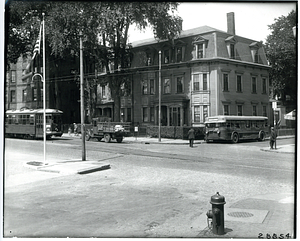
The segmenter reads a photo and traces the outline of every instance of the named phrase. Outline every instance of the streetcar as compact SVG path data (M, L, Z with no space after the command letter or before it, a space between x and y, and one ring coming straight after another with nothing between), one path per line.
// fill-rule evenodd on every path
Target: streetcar
M5 137L13 137L29 139L40 138L44 136L43 120L44 110L42 109L32 109L22 108L19 110L7 110L5 118ZM46 119L46 138L49 139L54 136L61 137L63 133L62 130L62 116L63 112L57 109L45 109Z
M264 141L268 133L269 128L268 125L268 118L263 116L228 116L217 116L207 117L205 123L205 136L206 142L222 140L225 141L232 141L233 143L237 143L241 140L255 140Z

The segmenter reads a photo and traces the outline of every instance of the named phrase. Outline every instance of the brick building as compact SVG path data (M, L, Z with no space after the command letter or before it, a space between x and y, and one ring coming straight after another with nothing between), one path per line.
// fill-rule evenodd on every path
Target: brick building
M52 108L61 110L64 112L63 119L63 123L69 124L75 122L80 122L80 118L79 85L76 81L75 76L71 71L78 66L78 62L75 58L68 60L58 60L54 61L46 59L46 108ZM27 108L32 109L43 108L43 83L38 75L33 77L32 73L40 73L42 76L43 67L33 67L39 65L31 63L31 57L25 58L20 56L16 64L10 64L10 69L6 71L5 102L5 110Z

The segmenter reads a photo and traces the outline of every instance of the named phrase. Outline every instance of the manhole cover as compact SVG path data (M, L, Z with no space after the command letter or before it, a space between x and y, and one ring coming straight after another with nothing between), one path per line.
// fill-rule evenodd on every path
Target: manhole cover
M239 218L246 218L254 216L252 213L244 212L232 212L227 214L230 215L228 216Z

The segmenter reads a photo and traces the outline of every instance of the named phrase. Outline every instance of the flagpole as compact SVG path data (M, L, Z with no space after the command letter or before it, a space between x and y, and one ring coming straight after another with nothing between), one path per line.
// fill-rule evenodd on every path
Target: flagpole
M45 81L46 73L45 48L45 30L44 13L42 13L43 19L43 115L44 125L43 123L44 131L43 129L44 135L44 164L46 161L46 86Z

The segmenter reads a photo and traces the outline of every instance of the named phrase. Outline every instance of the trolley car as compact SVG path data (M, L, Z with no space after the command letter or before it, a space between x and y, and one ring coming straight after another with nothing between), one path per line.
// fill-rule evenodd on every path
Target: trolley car
M7 110L5 118L5 136L8 137L31 138L41 138L44 136L43 131L44 130L43 125L44 121L43 120L44 109L32 109L22 108L19 110ZM46 138L49 139L53 136L61 137L63 133L62 130L62 111L55 109L45 109L46 117Z

